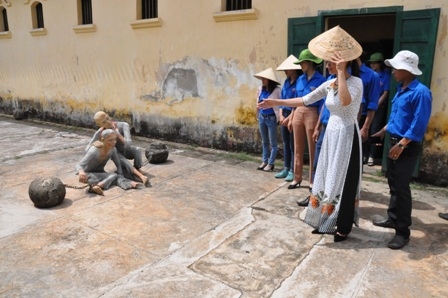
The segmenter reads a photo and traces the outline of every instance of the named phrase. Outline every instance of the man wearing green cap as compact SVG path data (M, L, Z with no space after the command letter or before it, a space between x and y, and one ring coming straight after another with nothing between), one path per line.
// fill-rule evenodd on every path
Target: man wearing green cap
M370 65L371 69L375 71L379 75L380 85L380 95L378 103L378 108L375 114L372 122L370 131L375 132L379 131L386 124L387 116L387 112L389 100L389 96L390 82L391 76L389 68L387 68L384 62L384 57L382 53L376 52L371 55L369 60L367 61ZM373 166L376 157L382 153L383 140L377 138L373 138L369 141L371 142L368 161L368 166Z
M365 65L362 61L365 61L364 57L366 54L364 51L361 56L356 59L359 66L360 74L361 79L363 83L363 92L361 108L361 116L359 120L359 126L361 137L362 142L363 164L367 163L369 154L370 146L370 139L371 131L370 127L372 122L374 118L375 113L378 108L378 103L380 96L380 86L379 77L377 73L370 68Z

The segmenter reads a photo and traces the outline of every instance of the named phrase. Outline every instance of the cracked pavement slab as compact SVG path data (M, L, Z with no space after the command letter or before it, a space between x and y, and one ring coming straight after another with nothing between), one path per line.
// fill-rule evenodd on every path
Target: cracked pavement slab
M387 248L387 243L393 236L393 231L372 226L371 219L387 214L388 186L378 167L365 168L362 193L360 227L355 227L346 242L334 243L331 235L310 234L312 229L302 221L305 209L295 203L308 195L308 185L290 191L283 179L275 179L273 174L254 170L259 163L258 158L239 159L227 152L166 142L171 152L167 163L156 165L147 163L142 169L150 178L152 186L141 190L122 190L114 186L101 197L79 189L68 188L63 204L47 209L35 208L28 195L29 184L37 177L55 176L67 184L80 186L73 167L84 156L84 149L93 131L27 120L19 121L0 115L0 127L3 137L0 144L0 297L306 297L448 297L448 222L438 217L437 212L446 212L448 208L447 189L413 184L412 192L414 199L411 241L404 249L396 251ZM134 143L144 148L157 140L135 137ZM114 171L114 164L108 164L107 170Z

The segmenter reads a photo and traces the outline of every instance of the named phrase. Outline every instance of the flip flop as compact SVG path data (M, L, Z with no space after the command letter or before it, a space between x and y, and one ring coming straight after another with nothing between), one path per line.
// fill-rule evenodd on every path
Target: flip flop
M144 186L145 184L145 186L149 184L149 178L145 176L144 175L143 179L141 179L143 183Z
M99 195L104 196L104 193L102 189L98 185L94 185L90 187L89 192L95 193Z

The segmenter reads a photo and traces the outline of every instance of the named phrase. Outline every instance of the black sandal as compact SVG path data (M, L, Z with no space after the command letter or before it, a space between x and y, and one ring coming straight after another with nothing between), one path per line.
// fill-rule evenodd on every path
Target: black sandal
M299 188L301 183L301 182L301 181L294 184L291 183L288 187L288 189L292 189Z
M274 164L270 165L269 164L263 168L263 171L267 172L271 172L273 171L275 166Z
M257 166L257 170L262 170L269 164L265 163L262 163L258 168Z

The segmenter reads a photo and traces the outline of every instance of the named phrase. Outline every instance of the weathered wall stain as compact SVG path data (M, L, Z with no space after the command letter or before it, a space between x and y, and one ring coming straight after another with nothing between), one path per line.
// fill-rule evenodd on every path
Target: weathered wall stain
M257 123L256 114L256 109L254 106L246 105L241 105L236 109L235 116L235 120L238 124L245 125L253 125Z
M180 101L187 97L199 97L198 90L196 73L195 70L191 69L173 68L168 74L164 82L163 87L164 97L173 97L176 101Z
M443 15L443 14L441 15L439 31L438 36L439 34L437 41L437 46L443 49L448 33L448 20L447 15Z
M428 147L437 150L444 149L448 148L448 113L441 111L443 112L438 112L431 116L425 136L425 140Z
M252 127L231 126L213 125L209 123L198 122L191 118L182 118L174 119L166 117L162 115L155 115L147 116L141 115L139 122L134 125L139 135L146 136L163 140L167 140L207 147L225 149L231 151L259 152L260 148L258 137L258 131ZM163 122L166 125L158 125Z
M444 111L440 111L435 113L431 118L425 136L420 171L420 179L431 182L432 184L444 186L448 186L448 154L447 150L448 146L448 113Z

